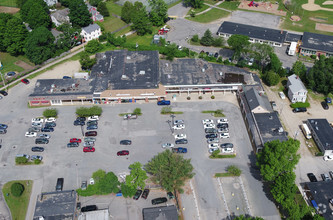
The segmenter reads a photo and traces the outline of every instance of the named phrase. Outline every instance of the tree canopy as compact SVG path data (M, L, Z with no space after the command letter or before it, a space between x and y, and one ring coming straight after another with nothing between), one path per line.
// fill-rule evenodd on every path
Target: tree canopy
M177 154L173 154L170 150L163 151L165 152L160 153L152 158L151 161L146 164L146 168L147 172L153 174L152 180L163 187L167 191L172 191L176 190L182 193L183 191L182 187L187 179L191 178L195 175L193 172L193 167L191 163L191 159L184 159L182 155Z
M33 29L43 26L47 28L51 27L52 23L49 14L49 12L47 4L42 0L27 0L23 5L20 11L21 16L22 20L29 24L29 27Z
M304 62L298 61L296 61L293 65L291 71L292 74L296 74L298 76L302 79L305 79L306 75L307 69L303 63Z
M268 44L252 43L249 48L254 54L254 56L255 60L259 61L259 63L262 71L266 65L270 63L271 56L274 52L273 48L269 45Z
M214 37L213 39L212 34L210 30L208 29L207 29L204 34L202 38L200 39L200 43L205 46L211 46L213 44L214 40Z
M131 20L133 24L131 27L134 31L135 29L138 35L145 35L147 32L148 34L152 33L152 29L151 31L152 25L148 17L146 10L144 6L140 6L141 5L136 3L135 1L133 13ZM142 3L140 4L142 5Z
M228 45L235 51L235 56L239 56L242 51L249 45L250 45L249 38L249 37L244 35L240 35L234 34L227 40Z
M109 11L108 10L105 2L100 2L97 7L97 9L100 13L102 15L105 17L109 17L110 15Z
M131 2L127 1L126 1L123 6L121 10L121 17L124 22L129 23L131 22L132 14L133 14L134 6Z
M130 171L130 175L127 175L125 181L126 182L121 185L122 192L124 196L125 197L129 197L134 196L135 193L138 188L143 189L145 188L145 181L148 177L145 170L142 169L142 164L138 162L135 162L129 166Z
M167 13L168 9L167 5L164 0L148 0L149 4L150 8L151 6L150 16L150 20L154 26L160 26L164 24L167 18Z
M31 32L29 34L27 38L25 46L26 54L30 61L31 61L36 64L40 64L48 59L52 57L55 51L55 47L54 43L55 39L51 32L46 28L46 27L42 26L35 29Z
M80 56L80 60L81 68L84 70L91 69L93 65L97 62L96 58L91 59L89 56L90 55L86 52L83 52Z
M190 6L194 8L202 8L203 4L204 4L204 0L184 0L184 4L188 6Z
M74 27L85 27L92 23L91 14L90 14L86 5L83 0L71 0L69 6L70 11L69 16L71 22Z

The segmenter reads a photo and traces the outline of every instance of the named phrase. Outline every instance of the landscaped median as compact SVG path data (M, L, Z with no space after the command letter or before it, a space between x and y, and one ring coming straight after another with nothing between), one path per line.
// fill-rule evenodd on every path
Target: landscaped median
M23 220L25 219L31 193L33 181L29 180L18 180L20 181L15 181L7 182L3 187L2 192L6 202L9 208L11 213L12 219L17 220Z
M172 111L172 108L170 107L163 107L161 110L161 114L165 115L170 114L183 114L183 112L179 111Z
M212 153L209 157L211 159L217 159L230 158L234 158L236 157L236 153L230 154L220 154L220 150L217 150L213 152Z
M225 117L224 113L223 115L223 110L219 109L217 110L206 110L201 112L201 113L210 114L211 114L215 117Z
M227 177L240 176L242 172L237 166L231 165L227 167L227 172L225 173L215 173L215 176L213 177Z

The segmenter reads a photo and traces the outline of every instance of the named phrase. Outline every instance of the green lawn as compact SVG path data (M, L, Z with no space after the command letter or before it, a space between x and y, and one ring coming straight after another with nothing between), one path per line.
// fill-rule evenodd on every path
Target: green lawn
M192 8L192 9L188 11L187 15L190 15L191 11L193 10L195 13L196 14L205 10L209 8L211 6L205 5L204 4L202 8L198 8L196 9Z
M317 4L321 6L321 7L328 8L333 8L333 4L331 5L324 5L322 4L328 0L315 0L315 4Z
M240 2L236 1L225 1L219 5L218 6L218 7L223 8L229 10L233 10L231 11L237 10L238 6L239 6Z
M15 62L19 61L23 61L29 64L30 65L34 66L25 56L21 56L15 57L10 55L10 54L2 52L0 52L0 60L3 66L3 68L1 71L2 73L6 73L12 71L20 72L24 70L23 68L14 64Z
M182 2L182 0L178 0L180 1L177 1L168 5L168 8L170 8Z
M120 19L115 17L111 15L110 17L106 17L102 23L104 27L106 32L112 32L117 30L122 27L126 25L126 23Z
M189 17L186 19L191 20L197 22L204 23L208 23L224 17L227 17L230 13L223 10L213 8L209 11L203 14L193 17Z
M122 6L119 5L111 1L106 1L106 4L107 8L110 13L110 15L113 13L120 16L121 14L121 12Z
M230 173L215 173L215 176L213 176L217 178L218 177L233 177L234 175Z
M115 33L116 36L121 36L131 31L131 27L130 26L120 31Z
M147 34L143 36L138 36L137 34L133 34L127 37L127 42L132 43L138 43L140 45L151 45L151 43L153 39L153 35L158 33L157 32L158 28L157 27L153 27L152 34Z
M14 220L24 220L26 215L26 212L28 207L33 181L29 180L23 180L21 181L15 181L7 182L3 187L2 192L3 190L3 195L8 206L11 212L12 218ZM16 197L11 195L10 188L13 182L18 182L25 186L25 190L23 193L20 197Z
M16 0L1 0L0 2L0 6L3 6L16 7Z

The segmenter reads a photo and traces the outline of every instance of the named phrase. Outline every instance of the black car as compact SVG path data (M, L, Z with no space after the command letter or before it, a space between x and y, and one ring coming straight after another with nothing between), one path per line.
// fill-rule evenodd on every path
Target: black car
M85 125L85 121L75 120L74 122L74 126L84 126Z
M75 142L71 142L73 143L68 143L67 146L69 148L74 147L78 147L79 145L79 143Z
M96 125L97 126L98 125L98 121L96 120L94 121L88 121L87 124L88 128L90 126Z
M300 108L295 108L292 110L294 113L303 112L307 112L307 109L304 107L298 107Z
M316 177L313 173L308 173L307 175L310 181L313 182L317 182L318 181Z
M52 127L45 127L41 129L41 132L53 132L54 130L54 128Z
M132 141L130 140L121 140L120 143L120 145L131 145Z
M165 197L161 197L159 198L154 199L150 202L152 202L152 205L156 205L167 202L167 198Z
M0 94L4 95L5 96L9 95L8 94L6 91L2 90L0 90Z
M86 206L81 208L81 212L84 212L93 211L97 210L97 206L95 205L88 205L90 206Z
M216 52L214 55L215 58L218 58L219 54Z
M57 180L56 187L56 191L62 191L63 189L64 178L58 178Z
M44 150L44 148L42 147L33 147L30 149L34 152L43 152Z
M172 192L168 192L167 195L169 199L174 199L175 198Z
M35 140L35 144L48 144L49 142L49 140L45 138L36 138Z
M141 197L145 199L147 199L148 196L150 191L149 189L144 189L144 190Z
M233 148L233 144L231 143L223 143L225 144L221 144L220 147L223 148Z
M187 144L188 142L188 140L186 139L179 139L175 141L175 144Z
M205 133L217 133L217 130L214 128L206 128L205 131Z
M330 109L329 108L328 104L324 101L322 102L321 103L322 107L326 110Z
M208 134L204 137L209 138L217 138L218 136L219 135L215 133L212 133Z
M86 121L86 117L77 117L76 120L79 121Z
M138 200L140 197L142 193L142 190L137 190L134 196L133 197L134 200Z
M85 133L85 136L97 136L97 132L95 131L89 131Z
M228 123L219 123L218 125L217 123L217 128L228 128L228 126L229 128Z
M56 123L54 122L47 122L46 124L45 122L45 127L53 127L51 128L56 127Z

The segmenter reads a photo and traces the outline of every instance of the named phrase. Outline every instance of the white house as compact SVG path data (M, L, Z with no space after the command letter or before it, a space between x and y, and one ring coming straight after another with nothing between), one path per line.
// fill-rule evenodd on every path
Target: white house
M46 1L46 3L49 7L54 5L59 2L57 1L59 0L44 0L45 3Z
M288 96L292 103L299 102L305 102L307 97L307 91L304 85L301 80L297 75L294 74L290 76L289 75L287 84L288 90Z
M52 21L57 27L65 23L70 23L70 19L68 15L69 14L69 10L70 9L66 8L62 10L59 10L55 12L50 15Z
M101 34L101 29L99 25L95 24L90 24L89 26L82 28L81 35L85 42L87 42L94 39L98 39Z

